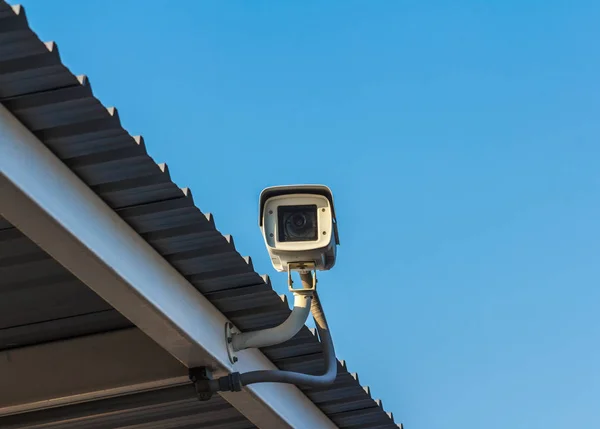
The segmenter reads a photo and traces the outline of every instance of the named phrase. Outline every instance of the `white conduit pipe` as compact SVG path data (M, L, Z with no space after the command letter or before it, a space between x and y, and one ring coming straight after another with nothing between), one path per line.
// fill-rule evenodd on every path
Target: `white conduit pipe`
M267 329L233 334L232 339L232 346L235 352L249 348L261 348L282 343L294 337L304 325L310 313L312 298L312 294L302 293L294 293L294 308L286 320L281 324L275 327Z

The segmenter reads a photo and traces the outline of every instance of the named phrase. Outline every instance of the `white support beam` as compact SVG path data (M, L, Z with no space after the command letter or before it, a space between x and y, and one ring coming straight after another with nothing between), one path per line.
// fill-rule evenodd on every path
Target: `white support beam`
M239 360L234 366L229 362L224 336L225 317L179 273L147 243L7 110L0 104L0 212L3 216L187 367L209 365L230 372L275 369L273 363L257 349L239 352ZM239 393L229 393L221 395L257 426L264 428L332 428L336 427L296 386L284 384L267 383L249 386Z
M190 384L186 368L178 361L137 328L123 330L48 343L0 352L0 378L2 382L0 392L0 417L15 414L68 405L153 390L179 385Z

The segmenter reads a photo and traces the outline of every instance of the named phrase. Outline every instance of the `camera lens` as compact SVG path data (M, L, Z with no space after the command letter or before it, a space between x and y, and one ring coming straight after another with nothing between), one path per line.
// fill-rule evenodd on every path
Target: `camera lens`
M307 221L305 215L300 213L301 214L294 214L291 219L294 228L299 229L306 225Z
M304 205L302 206L280 206L278 209L278 219L279 241L283 242L300 241L308 241L317 240L317 210L316 205Z
M289 238L290 237L300 238L306 235L311 233L310 229L310 225L306 225L308 224L306 216L304 213L295 213L289 216L285 224L286 234Z

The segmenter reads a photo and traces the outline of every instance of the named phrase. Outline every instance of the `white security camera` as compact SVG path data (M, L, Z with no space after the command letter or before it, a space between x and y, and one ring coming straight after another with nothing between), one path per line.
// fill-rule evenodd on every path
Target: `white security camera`
M331 189L323 185L291 185L270 187L263 190L260 196L260 209L259 222L274 268L279 271L303 270L307 269L318 270L328 270L334 266L336 257L336 247L339 243L339 239Z

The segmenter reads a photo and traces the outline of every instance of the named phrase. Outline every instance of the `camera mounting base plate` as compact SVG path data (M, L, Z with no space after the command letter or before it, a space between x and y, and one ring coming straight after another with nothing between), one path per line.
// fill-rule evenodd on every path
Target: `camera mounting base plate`
M233 347L233 335L241 332L237 328L236 329L230 321L225 324L225 334L227 350L229 359L232 364L235 364L238 360Z

